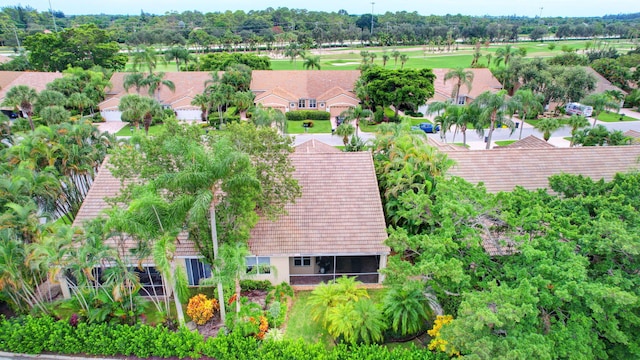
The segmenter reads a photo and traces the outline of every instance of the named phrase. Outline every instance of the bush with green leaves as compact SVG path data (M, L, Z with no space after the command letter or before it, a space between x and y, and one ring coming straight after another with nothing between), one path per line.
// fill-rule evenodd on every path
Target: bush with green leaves
M331 116L329 112L318 110L293 110L295 111L290 111L286 113L287 120L295 121L308 120L329 120Z

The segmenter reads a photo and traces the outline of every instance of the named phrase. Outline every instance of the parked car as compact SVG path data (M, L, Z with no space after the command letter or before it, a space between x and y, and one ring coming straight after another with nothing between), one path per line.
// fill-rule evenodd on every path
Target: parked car
M425 132L426 133L436 133L441 130L440 129L440 125L434 125L430 123L426 122L422 123L421 123L417 126L412 126L411 129L414 130L421 130Z

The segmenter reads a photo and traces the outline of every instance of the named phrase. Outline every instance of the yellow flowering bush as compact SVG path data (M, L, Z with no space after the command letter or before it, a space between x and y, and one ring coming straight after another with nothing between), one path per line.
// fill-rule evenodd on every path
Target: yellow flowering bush
M460 352L457 350L447 341L442 338L440 332L442 327L452 322L453 318L451 315L438 315L435 321L432 329L427 331L428 335L432 338L428 346L429 349L447 353L450 356L459 356Z
M187 313L197 325L202 325L204 324L214 316L215 311L219 311L219 302L215 299L208 299L206 295L202 294L197 294L190 299L187 308Z

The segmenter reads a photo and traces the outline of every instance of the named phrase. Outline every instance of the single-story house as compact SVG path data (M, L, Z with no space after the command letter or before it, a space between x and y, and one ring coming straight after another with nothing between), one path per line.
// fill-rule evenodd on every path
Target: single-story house
M46 85L54 80L63 76L63 73L51 72L33 72L11 71L0 71L0 103L2 103L8 91L13 87L19 85L25 85L36 90L38 92L46 89Z
M191 121L201 119L201 110L199 106L192 105L191 102L197 94L203 93L206 81L211 79L210 72L166 72L164 79L174 82L175 90L174 92L163 86L158 95L159 101L164 108L169 108L174 110L178 120ZM131 73L118 72L113 74L110 80L112 86L106 89L106 95L105 100L98 105L102 117L107 121L121 121L121 113L118 108L121 99L124 95L137 93L135 87L131 87L128 91L124 88L124 78ZM140 88L140 95L149 96L147 87Z
M487 91L495 93L503 89L502 84L493 75L488 68L470 68L464 70L473 72L473 78L470 89L466 85L462 85L459 91L457 99L453 99L454 92L454 88L457 84L457 79L451 79L445 81L445 76L452 69L446 69L436 68L432 70L435 76L434 87L434 96L427 101L427 104L420 107L419 111L425 113L429 103L436 102L443 102L450 101L459 105L463 105L471 103L481 94Z
M616 173L640 170L640 146L635 145L627 146L578 147L566 148L542 148L538 146L530 148L500 148L489 150L467 151L447 151L448 158L455 160L456 164L448 171L449 175L459 176L472 183L484 183L488 192L511 191L518 185L531 190L543 188L548 188L548 178L553 175L565 173L585 176L595 180L605 179L607 181L612 180Z
M357 97L354 90L355 84L361 74L359 70L297 70L287 71L253 70L250 88L256 95L254 103L279 110L283 113L294 110L317 110L329 112L332 117L337 116L344 111L358 105L360 101Z
M261 219L252 231L248 245L251 255L247 259L247 271L257 272L254 278L270 280L274 283L286 282L295 285L311 285L330 280L340 276L353 276L365 283L382 283L383 277L378 271L385 266L390 249L384 243L387 237L386 228L371 152L345 153L313 139L297 146L291 157L295 170L293 176L298 180L302 190L302 196L293 203L286 206L288 214L275 221ZM100 169L72 225L81 227L84 221L98 217L109 206L104 198L117 196L122 185L109 171L107 159ZM137 269L144 286L143 293L151 295L164 293L160 275L154 267L152 259L136 259L128 253L135 244L132 238L125 235L108 239L109 244L120 251L132 265L142 263L142 269ZM201 261L202 257L186 234L179 234L175 254L176 266L184 266L191 286L198 285L200 279L210 277L210 267Z

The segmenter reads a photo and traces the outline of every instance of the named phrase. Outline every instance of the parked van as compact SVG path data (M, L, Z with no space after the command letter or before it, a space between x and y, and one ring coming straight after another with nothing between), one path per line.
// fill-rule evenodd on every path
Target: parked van
M565 107L565 111L567 115L582 115L586 117L588 117L592 116L593 111L593 107L580 104L581 103L568 103Z

